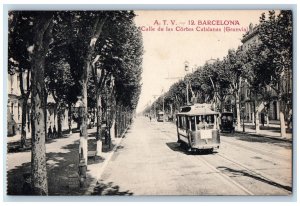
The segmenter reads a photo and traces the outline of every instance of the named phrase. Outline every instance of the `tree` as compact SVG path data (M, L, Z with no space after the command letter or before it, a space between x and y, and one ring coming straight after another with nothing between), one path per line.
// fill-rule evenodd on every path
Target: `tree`
M48 94L52 94L53 97L56 103L57 117L57 133L58 137L62 137L62 115L67 107L69 111L69 121L72 121L71 115L72 117L71 111L72 105L77 101L77 97L79 94L80 85L79 84L79 79L78 75L72 75L71 67L68 60L70 59L69 46L70 42L69 33L68 20L68 16L66 12L56 12L56 15L54 16L53 37L54 40L49 49L46 60L45 80L46 86L48 90ZM71 126L71 122L69 122L69 127ZM68 129L71 131L71 128Z
M95 46L102 32L103 26L107 18L105 12L99 11L74 11L66 13L68 20L69 33L70 43L68 46L69 47L70 57L68 60L71 67L72 75L77 77L78 77L81 88L81 94L84 107L81 119L82 119L80 131L81 136L80 141L80 151L81 157L85 159L85 164L87 164L87 140L88 136L87 131L88 111L87 107L88 103L87 86L89 73L91 72L91 65L93 61L93 57L95 49Z
M261 24L259 28L259 37L261 41L260 45L261 49L259 55L265 56L264 62L268 67L269 74L268 83L277 94L280 111L281 136L286 137L285 127L285 123L284 110L283 103L287 103L283 98L288 91L284 90L283 81L284 77L287 73L291 74L292 66L292 51L293 43L292 34L293 30L292 21L292 11L288 10L281 10L277 16L275 11L269 11L268 19L266 19L265 14L262 14L260 21ZM290 100L291 96L290 97L285 99Z
M241 129L240 110L241 92L242 82L243 78L247 76L244 71L246 71L244 67L246 58L245 57L246 54L240 49L242 48L237 48L239 49L235 51L233 50L229 50L227 55L224 61L225 61L225 67L227 67L228 72L229 70L230 75L228 76L230 80L230 92L235 98L237 114L237 125L238 129Z
M32 105L31 115L32 127L32 144L31 163L32 183L34 190L35 194L40 195L47 195L48 193L47 177L46 164L46 149L45 145L46 133L45 117L46 117L45 111L46 107L44 75L45 62L45 58L48 51L49 45L52 39L51 37L53 24L53 12L32 12L33 18L33 27L32 31L33 39L32 44L28 48L31 58L31 79L32 95L31 99Z
M19 75L20 83L19 85L21 94L22 110L21 135L21 147L24 147L26 142L26 119L28 108L28 99L31 91L30 86L30 58L27 49L29 45L32 41L32 33L27 31L31 31L33 27L32 23L33 19L32 15L28 12L15 11L11 11L9 14L9 37L8 46L9 66L8 71L11 75L16 73ZM26 79L22 78L26 76Z
M96 86L97 108L101 108L101 90L108 91L109 97L105 97L105 111L109 106L111 115L107 124L113 132L116 117L117 105L122 109L123 113L126 107L127 110L132 112L135 108L137 104L140 92L140 88L142 55L143 52L141 34L134 23L133 19L135 15L133 11L114 11L107 13L107 24L104 24L103 33L96 45L95 56L92 66L92 75ZM102 115L101 113L102 109L97 109L98 113L97 117L98 127L97 131L100 131L100 123ZM129 117L132 114L128 113Z

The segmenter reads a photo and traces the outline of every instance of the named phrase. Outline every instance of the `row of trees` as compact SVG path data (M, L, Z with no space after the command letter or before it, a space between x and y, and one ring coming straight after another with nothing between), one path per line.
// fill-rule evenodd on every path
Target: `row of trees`
M26 137L26 116L29 107L27 99L31 98L31 120L32 154L31 166L32 174L32 183L35 193L39 195L48 194L45 148L46 131L46 108L48 95L51 93L56 103L58 127L58 136L62 136L62 116L66 108L69 112L72 116L72 108L77 100L77 96L81 96L83 104L81 122L80 152L87 165L87 126L89 114L89 108L96 112L97 126L96 138L100 140L100 129L103 122L103 112L110 119L106 123L112 131L116 126L118 135L129 120L120 117L127 116L132 116L136 108L141 89L142 56L143 50L141 33L133 22L135 15L133 11L18 11L10 11L9 16L9 66L8 70L9 74L17 73L20 77L20 86L22 106L22 133L21 137L23 144ZM29 75L25 84L22 77L26 71ZM27 85L25 90L23 85Z
M241 114L241 103L248 101L252 103L255 113L256 130L259 131L259 118L258 114L261 110L261 104L267 111L272 100L276 100L279 102L281 129L281 135L285 137L285 120L288 118L283 114L288 114L288 110L291 109L291 95L283 84L284 78L288 78L286 74L291 74L292 68L292 12L284 10L277 14L273 11L269 11L268 19L263 12L260 18L260 23L257 27L259 41L246 50L240 47L236 50L230 49L225 57L221 60L218 59L214 62L197 68L197 70L191 74L186 75L183 80L181 80L172 85L168 92L164 94L155 101L153 105L147 108L145 112L149 113L155 105L156 109L161 110L165 103L165 110L174 110L166 112L173 113L186 103L186 85L188 83L190 100L200 103L213 103L218 111L223 111L227 105L235 105L237 116L237 126L241 128L240 112ZM246 88L250 90L250 99L246 100L241 91ZM276 94L276 99L271 93L272 89Z

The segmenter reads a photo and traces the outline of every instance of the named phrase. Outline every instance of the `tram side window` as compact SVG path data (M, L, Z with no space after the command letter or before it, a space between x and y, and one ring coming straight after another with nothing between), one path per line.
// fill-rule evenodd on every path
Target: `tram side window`
M185 121L184 122L184 117L183 116L179 116L178 119L178 126L180 129L184 129Z
M189 129L190 128L190 124L189 117L186 117L186 129Z
M179 115L177 119L177 124L178 128L181 128L181 117Z
M182 127L180 128L185 129L186 129L186 119L184 118L187 118L183 116L182 118L181 116L182 123Z
M194 131L195 131L195 117L194 116L190 118L191 130Z
M202 116L196 116L196 124L199 124L200 121L202 121Z

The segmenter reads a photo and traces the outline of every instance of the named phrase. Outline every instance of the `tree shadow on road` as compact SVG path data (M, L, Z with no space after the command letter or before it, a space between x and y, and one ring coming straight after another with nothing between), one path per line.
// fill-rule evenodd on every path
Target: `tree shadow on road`
M20 141L10 142L7 143L7 149L8 153L14 153L27 151L31 151L31 139L27 138L25 141L25 144L26 146L22 148L21 145ZM46 138L46 144L50 144L55 142L59 139L69 138L70 136L69 132L67 131L63 131L62 136L57 138ZM73 133L76 133L76 129L72 129Z
M130 196L134 194L128 190L124 191L120 191L120 187L118 185L114 185L114 183L112 182L105 183L102 181L98 182L97 181L96 187L95 187L93 192L92 195L98 195L105 196L103 195L112 196L116 195L123 196Z
M259 136L254 135L256 134L251 134L237 133L237 132L234 134L227 133L223 133L220 135L224 137L229 138L239 140L247 142L262 143L271 144L282 147L287 149L291 149L292 147L292 146L291 142L288 142L284 140L273 139L271 138ZM222 137L221 136L221 141L222 141Z
M26 162L19 166L18 166L15 168L8 171L7 172L7 195L22 195L23 193L22 189L24 181L23 176L23 174L32 172L31 171L31 164L30 162Z
M292 191L292 187L280 184L266 178L258 176L259 175L252 174L249 172L245 170L237 170L227 167L221 166L216 168L222 171L225 171L225 173L230 173L231 175L238 176L246 176L254 179L267 184L274 186L278 188L284 189L291 192Z

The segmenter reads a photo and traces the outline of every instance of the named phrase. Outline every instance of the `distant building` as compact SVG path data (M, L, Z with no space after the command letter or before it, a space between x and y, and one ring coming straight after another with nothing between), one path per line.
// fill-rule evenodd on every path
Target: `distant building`
M211 59L208 60L204 63L207 64L212 64L218 60L216 59L211 58Z
M7 89L8 96L7 109L7 126L8 134L9 136L17 134L20 134L21 130L22 116L22 101L20 87L20 75L17 73L13 74L8 74ZM24 90L26 93L27 89L27 85L26 83L28 72L23 72L25 73L22 75L23 81ZM30 125L29 118L30 120L29 115L27 115L26 120L27 124ZM29 101L28 105L30 105L30 100ZM28 106L28 110L31 108ZM29 126L26 128L29 129Z

